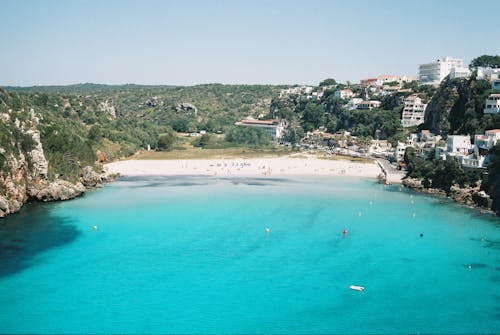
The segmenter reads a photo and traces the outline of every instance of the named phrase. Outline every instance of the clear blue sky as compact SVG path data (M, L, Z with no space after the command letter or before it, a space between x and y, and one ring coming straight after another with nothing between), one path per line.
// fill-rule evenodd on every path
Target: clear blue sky
M87 0L0 0L0 85L47 85L89 82L115 84L129 83L186 85L217 82L222 83L318 84L324 78L332 77L343 82L386 73L416 75L419 63L425 63L444 56L462 57L468 64L474 57L484 54L500 54L500 0L374 0L340 1L249 0L245 1L189 0L167 1Z

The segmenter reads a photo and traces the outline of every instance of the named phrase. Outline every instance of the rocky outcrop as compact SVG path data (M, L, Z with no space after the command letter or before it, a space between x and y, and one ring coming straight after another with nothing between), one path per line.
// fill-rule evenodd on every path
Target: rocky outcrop
M448 195L453 201L467 205L467 206L478 207L485 209L490 209L492 200L490 198L488 194L481 190L481 182L476 183L476 185L472 186L460 187L458 184L452 185L448 194L444 190L425 187L420 179L414 178L407 178L402 181L403 186L426 193L431 194Z
M87 188L93 188L102 187L104 182L110 182L114 180L120 176L119 174L115 173L110 173L105 170L101 170L100 173L95 172L91 166L85 166L82 171L80 178L80 183Z
M402 185L409 188L418 190L422 190L424 187L421 180L420 179L412 178L406 178L402 180Z
M13 213L18 211L29 198L26 191L26 185L27 185L31 175L27 172L28 170L27 163L24 155L20 153L19 157L16 157L12 154L7 156L8 169L0 172L0 192L1 200L0 217Z
M48 162L45 156L38 128L40 117L30 109L29 118L23 121L11 122L10 126L12 127L10 147L0 147L0 153L2 157L0 173L0 218L18 211L30 199L47 202L48 201L66 200L74 198L85 192L86 188L100 187L103 182L113 180L114 175L108 175L107 171L96 172L89 166L83 167L80 182L74 183L60 179L53 181L48 181ZM10 113L4 113L2 120L11 120ZM13 133L21 134L14 138Z
M33 178L41 177L42 178L46 178L48 173L48 163L44 154L43 148L42 144L40 140L40 132L37 130L29 130L25 133L33 138L34 143L35 141L35 146L28 154L32 164L32 168L30 169L31 174Z
M457 87L451 84L450 79L445 79L438 89L436 93L430 101L426 109L425 108L424 123L422 129L427 129L436 134L440 134L443 130L446 134L450 129L450 125L448 121L451 110L459 98L459 91Z
M61 200L68 200L76 197L80 195L85 192L86 188L83 184L79 182L75 184L64 180L56 180L58 181L50 182L44 181L44 182L36 184L29 189L29 195L37 200L45 202Z
M195 116L197 115L197 111L198 111L196 106L190 103L181 103L176 106L176 111L184 111L193 112Z
M82 170L82 172L80 176L80 182L81 182L83 186L90 188L101 187L102 185L103 180L102 179L102 175L95 172L91 166L85 166Z
M485 192L481 190L481 183L479 182L473 187L469 186L462 188L458 185L451 186L450 191L450 198L457 202L465 204L469 206L475 206L484 208L488 209L491 208L491 200L489 196Z
M106 113L110 118L116 118L116 108L112 104L107 101L106 101L99 103L99 105L97 107L98 111Z

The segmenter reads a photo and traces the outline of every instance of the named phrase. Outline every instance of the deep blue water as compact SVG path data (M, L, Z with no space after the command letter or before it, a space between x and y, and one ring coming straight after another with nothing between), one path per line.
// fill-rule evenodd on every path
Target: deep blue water
M426 196L364 180L327 178L285 179L222 179L153 177L123 179L75 200L51 204L35 204L0 222L0 333L288 333L500 333L500 220L439 198ZM366 286L363 292L349 290L351 284Z

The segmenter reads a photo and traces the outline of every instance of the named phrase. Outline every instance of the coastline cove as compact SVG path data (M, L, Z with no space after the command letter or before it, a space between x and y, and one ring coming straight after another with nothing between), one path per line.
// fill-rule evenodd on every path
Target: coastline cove
M74 200L49 204L31 204L15 215L4 219L1 226L0 333L243 333L388 333L499 332L498 309L500 298L483 288L498 287L500 273L498 268L500 231L498 218L446 201L397 186L380 185L371 179L336 177L314 177L252 178L184 176L125 177ZM365 287L361 293L351 290L352 285Z

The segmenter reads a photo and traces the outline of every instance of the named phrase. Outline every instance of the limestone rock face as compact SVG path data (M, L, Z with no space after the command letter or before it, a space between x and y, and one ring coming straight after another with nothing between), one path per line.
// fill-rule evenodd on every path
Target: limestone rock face
M406 187L414 189L421 190L424 188L421 180L414 178L407 178L402 181L402 184Z
M474 205L474 201L472 199L472 195L474 191L471 187L461 188L457 185L452 185L450 189L450 196L453 200L457 202L466 204L467 205L472 206Z
M33 178L39 177L44 178L47 176L48 170L48 163L45 157L41 141L40 140L40 132L37 130L29 130L25 133L31 136L36 144L35 148L28 153L31 159L33 166L31 173Z
M82 183L73 184L70 182L63 180L59 180L49 183L41 183L30 189L30 195L40 201L46 202L60 200L66 200L74 198L84 193L86 189Z
M104 102L99 103L98 108L99 111L107 114L112 118L116 118L116 108L110 103L108 101L104 101Z
M181 103L177 105L176 108L177 111L190 111L194 112L195 115L197 115L197 111L198 111L196 106L190 103Z
M0 197L0 217L4 217L6 215L10 213L8 200L1 196Z
M97 173L93 170L91 166L85 166L82 170L81 176L80 179L81 183L86 187L101 187L103 182L102 175Z

